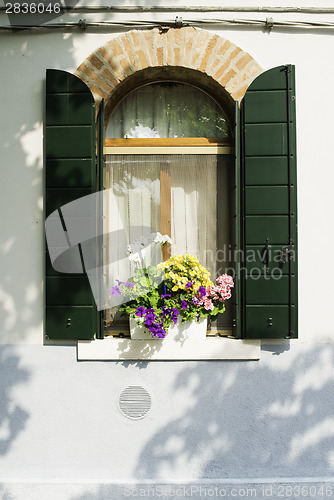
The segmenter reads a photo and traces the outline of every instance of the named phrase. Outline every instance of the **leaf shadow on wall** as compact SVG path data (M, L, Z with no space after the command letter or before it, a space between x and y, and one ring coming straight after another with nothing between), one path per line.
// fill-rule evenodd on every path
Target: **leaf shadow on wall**
M139 478L177 477L180 470L188 472L188 477L202 478L261 477L287 477L294 476L325 477L334 471L334 423L333 412L334 390L334 350L332 346L312 346L290 350L277 357L263 350L261 362L226 362L200 363L181 371L174 385L175 392L190 388L189 407L179 417L173 418L150 439L142 451L134 475Z
M12 393L16 386L27 382L30 378L30 374L28 370L20 366L20 358L15 352L14 346L0 346L0 435L0 457L6 454L17 437L25 428L29 415L20 404L15 403Z
M0 255L2 264L0 290L0 323L2 327L0 334L0 342L18 344L26 342L28 333L30 342L33 335L37 343L42 340L43 318L41 314L43 301L44 239L43 189L44 183L44 129L45 114L44 103L45 99L46 53L49 57L47 67L70 67L74 65L74 42L71 33L56 42L52 57L42 42L44 34L40 33L35 36L14 38L11 46L4 46L1 56L5 65L12 67L14 61L20 62L20 74L28 73L23 88L21 80L9 71L4 73L2 80L4 91L16 97L3 110L3 125L0 146L3 164L1 190L1 202L3 217L0 239Z
M90 487L85 494L76 496L71 500L109 500L118 490L117 499L129 496L132 488L139 497L139 488L153 488L158 485L190 484L194 481L207 482L240 478L244 480L275 478L319 478L332 477L334 468L334 420L333 416L334 386L334 347L329 345L298 345L286 352L279 346L268 346L263 347L260 361L220 361L176 363L163 362L163 375L158 391L153 392L154 400L149 416L155 429L158 422L160 428L135 443L122 440L122 454L137 454L137 464L133 470L124 470L124 477L137 478L130 484L113 482L97 488L93 494ZM140 442L144 443L139 451Z

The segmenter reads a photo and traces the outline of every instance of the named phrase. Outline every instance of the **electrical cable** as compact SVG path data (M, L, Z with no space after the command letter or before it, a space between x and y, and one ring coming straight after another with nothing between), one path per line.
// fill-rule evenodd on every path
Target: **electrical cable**
M126 21L98 21L94 22L81 19L77 22L54 23L38 25L0 25L0 30L16 31L20 30L43 31L47 30L70 29L80 28L83 31L89 28L106 28L110 27L139 28L157 27L161 29L168 29L172 27L199 26L246 26L257 26L271 31L275 28L293 28L316 29L334 29L334 22L288 21L280 20L275 22L271 17L265 20L247 19L222 19L188 20L177 17L176 20L150 21L151 20L136 21L132 20Z
M160 6L80 6L68 7L64 6L60 6L60 11L65 13L70 12L74 13L78 12L83 13L108 13L112 12L117 13L132 13L155 12L198 12L202 13L211 12L253 12L276 13L291 13L314 14L334 14L334 8L328 7L275 7L266 6L262 7L240 6L208 6L204 7L194 6L170 6L168 7ZM6 11L7 7L0 6L0 11Z

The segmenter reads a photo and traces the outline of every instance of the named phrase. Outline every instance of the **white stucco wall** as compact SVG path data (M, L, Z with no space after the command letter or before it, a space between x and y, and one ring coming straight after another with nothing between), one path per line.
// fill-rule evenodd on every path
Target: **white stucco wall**
M77 500L121 498L127 494L118 484L139 480L197 481L211 485L224 484L231 488L243 479L260 485L258 499L266 480L288 478L308 481L307 486L332 478L334 467L333 373L334 335L332 312L334 272L331 259L334 242L332 227L332 188L334 180L332 153L332 133L334 64L332 60L333 32L290 29L265 32L258 28L214 28L215 31L248 52L265 69L288 63L296 65L297 103L299 264L299 339L262 345L261 360L245 362L77 362L75 345L43 345L43 134L45 69L55 68L73 72L88 55L120 32L82 32L75 31L0 33L1 102L0 125L1 174L0 193L1 212L0 259L0 476L2 498L33 499L52 498ZM145 419L134 422L124 417L116 405L122 388L135 382L148 387L152 395L152 408ZM219 14L223 18L311 20L334 22L334 14ZM112 19L174 19L176 14L119 14ZM313 1L295 1L288 5L312 6ZM213 16L187 13L183 18L192 19ZM5 14L0 13L0 24L8 24ZM106 13L88 19L108 19ZM78 14L70 19L88 18L86 14ZM165 5L153 0L144 5ZM321 4L332 8L330 0Z

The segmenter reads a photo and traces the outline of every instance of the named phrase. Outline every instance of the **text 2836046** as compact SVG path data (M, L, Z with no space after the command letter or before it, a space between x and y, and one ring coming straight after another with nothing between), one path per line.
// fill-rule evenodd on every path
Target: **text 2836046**
M61 3L41 3L43 2L35 3L29 3L25 2L21 3L16 2L14 3L6 3L5 6L7 14L59 14L61 10Z

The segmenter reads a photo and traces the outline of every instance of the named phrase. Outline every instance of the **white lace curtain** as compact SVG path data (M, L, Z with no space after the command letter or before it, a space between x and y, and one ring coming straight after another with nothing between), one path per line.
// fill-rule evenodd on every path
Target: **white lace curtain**
M106 131L106 138L145 138L209 137L228 137L229 133L228 123L221 109L215 101L204 92L192 86L178 83L158 83L144 86L131 93L117 105L110 118Z
M229 217L228 171L229 167L227 157L212 155L106 155L106 165L110 180L108 211L106 215L107 231L111 236L107 259L109 267L109 277L112 283L117 279L124 281L133 274L133 263L124 257L124 247L138 238L161 230L161 218L168 216L171 221L172 255L189 253L198 257L202 265L208 268L213 277L217 271L217 250L228 247L230 230ZM166 171L166 164L170 177L171 201L170 207L160 207L161 171ZM151 264L152 256L149 249L146 253L146 264ZM161 254L154 254L153 265L161 260ZM221 220L217 220L217 212L225 214ZM123 234L117 241L112 235ZM164 215L163 210L167 211Z
M110 193L106 217L106 233L113 235L123 235L119 242L114 238L107 246L107 260L109 271L106 287L116 285L116 279L126 280L133 274L133 263L124 258L124 246L139 237L155 231L161 232L161 220L167 216L171 221L172 255L179 253L196 255L203 266L207 267L213 276L221 271L220 264L217 260L217 250L228 247L230 236L228 173L229 166L227 157L212 154L190 155L186 154L150 155L128 154L124 155L106 155L106 174ZM189 85L170 83L159 83L142 87L128 95L115 109L110 118L106 131L106 138L193 137L229 137L229 128L224 115L213 99L203 92ZM169 208L161 205L161 190L162 170L169 177L171 200ZM148 252L146 265L151 259L152 255ZM161 255L155 255L155 262L161 260Z

